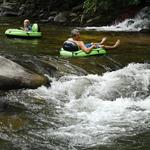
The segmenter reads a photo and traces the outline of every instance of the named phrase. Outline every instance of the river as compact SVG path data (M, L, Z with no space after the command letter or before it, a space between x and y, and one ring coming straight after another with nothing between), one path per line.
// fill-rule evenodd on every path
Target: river
M51 56L62 60L66 60L73 64L82 68L88 72L88 76L74 76L76 75L63 76L59 79L52 78L51 87L40 87L34 90L27 89L19 90L13 90L6 92L1 92L0 101L8 101L8 105L6 106L5 111L0 112L0 149L5 150L90 150L146 150L150 149L149 141L150 135L150 66L149 62L150 58L150 35L147 33L129 32L102 32L81 30L81 37L86 42L98 42L105 35L108 39L108 44L112 44L118 39L122 40L119 48L113 50L109 50L107 56L98 56L83 58L63 58L59 56L59 50L65 40L69 36L70 31L73 27L54 26L46 24L40 24L44 36L40 39L33 40L13 39L7 39L4 34L5 30L9 28L18 28L22 23L14 18L2 18L0 21L0 54L4 56L8 55L15 56L25 55L30 56Z

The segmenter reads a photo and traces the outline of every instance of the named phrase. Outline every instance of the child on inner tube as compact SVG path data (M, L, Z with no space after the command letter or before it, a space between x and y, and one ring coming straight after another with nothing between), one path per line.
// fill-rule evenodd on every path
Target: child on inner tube
M25 27L21 28L25 31L32 31L32 27L29 20L27 19L25 19L23 23L23 26Z

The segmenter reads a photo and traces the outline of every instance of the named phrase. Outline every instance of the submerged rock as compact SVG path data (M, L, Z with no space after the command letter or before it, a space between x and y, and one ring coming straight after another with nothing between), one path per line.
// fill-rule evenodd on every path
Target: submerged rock
M8 90L12 89L27 88L36 88L42 85L45 85L49 83L48 78L42 75L37 74L23 67L12 61L1 56L0 57L0 67L1 65L0 74L0 90Z
M77 66L72 64L68 61L64 59L62 59L58 57L44 56L40 56L24 55L17 57L19 56L10 55L4 56L16 63L19 64L25 68L29 69L38 74L45 74L51 78L56 78L58 79L63 76L68 75L87 75L87 72L83 69Z

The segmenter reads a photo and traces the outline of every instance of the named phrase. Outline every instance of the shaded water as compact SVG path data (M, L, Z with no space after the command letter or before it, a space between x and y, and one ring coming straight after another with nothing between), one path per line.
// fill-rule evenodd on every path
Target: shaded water
M86 42L93 41L98 42L104 36L108 37L108 43L111 44L117 39L121 39L121 44L119 48L114 50L108 51L108 55L84 58L61 58L70 61L70 62L87 70L90 74L86 76L64 76L57 80L53 77L51 87L41 87L35 90L22 90L2 92L0 98L1 101L7 101L6 110L0 114L0 149L5 150L43 150L64 150L68 149L73 150L77 149L96 150L100 149L103 150L146 150L150 149L149 141L150 135L150 109L149 105L150 101L149 89L150 85L150 66L149 62L150 52L150 34L132 33L100 32L90 31L82 31L82 37ZM0 54L16 56L24 55L51 56L60 58L59 54L59 50L63 42L69 34L71 28L58 26L40 25L43 32L43 39L33 40L7 39L3 32L8 28L21 26L19 21L17 22L13 20L8 22L3 18L0 25Z
M86 42L99 42L105 35L108 39L107 45L108 44L113 44L117 39L121 39L121 44L119 48L114 50L108 51L108 56L106 57L100 57L76 58L68 58L64 58L70 61L71 63L76 64L87 70L91 73L99 73L104 72L107 70L105 69L111 70L117 66L118 68L122 64L123 66L126 65L131 62L141 62L149 60L149 56L150 50L149 48L150 44L149 34L137 33L124 33L110 32L106 32L86 31L82 30L82 39ZM0 24L0 52L3 54L8 53L14 55L21 55L25 54L38 55L49 55L59 57L59 50L62 45L63 42L69 37L70 31L73 28L69 27L53 26L46 24L41 24L41 29L43 32L43 38L41 39L30 40L14 39L7 39L4 34L5 30L9 28L17 28L21 26L23 22L12 19L8 22L7 23L6 19L3 19Z

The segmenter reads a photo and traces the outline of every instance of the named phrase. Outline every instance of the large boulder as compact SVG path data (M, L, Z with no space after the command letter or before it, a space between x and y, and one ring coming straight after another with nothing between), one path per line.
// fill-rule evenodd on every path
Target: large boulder
M1 56L0 57L0 90L8 90L12 89L27 88L36 88L42 85L45 85L49 83L48 78L42 75L37 74L27 69L12 61Z

